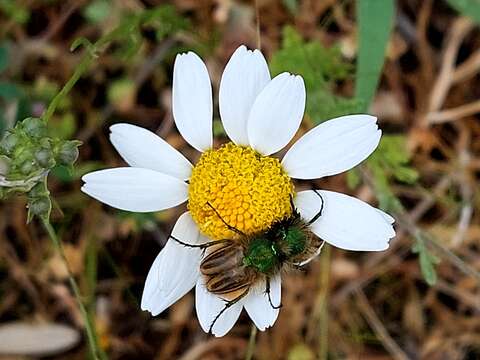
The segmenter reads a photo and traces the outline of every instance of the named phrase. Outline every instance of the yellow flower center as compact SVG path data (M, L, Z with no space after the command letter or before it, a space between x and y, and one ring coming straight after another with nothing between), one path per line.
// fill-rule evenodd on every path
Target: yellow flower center
M267 230L275 222L291 215L290 197L293 193L294 188L291 179L284 171L278 159L261 155L250 147L238 146L232 143L228 143L216 150L209 150L202 154L200 159L193 169L189 184L189 196L188 207L193 219L198 225L202 233L212 239L233 238L239 236L227 228L222 219L229 225L236 228L249 235ZM218 211L218 216L212 208Z

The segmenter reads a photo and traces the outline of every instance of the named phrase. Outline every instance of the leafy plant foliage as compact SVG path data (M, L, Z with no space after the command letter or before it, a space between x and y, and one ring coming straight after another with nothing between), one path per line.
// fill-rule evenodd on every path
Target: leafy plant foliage
M320 123L331 118L357 112L361 109L361 101L333 94L336 82L344 80L352 74L353 68L351 64L343 60L339 47L326 48L318 41L304 41L298 33L291 27L284 27L283 38L281 49L273 55L270 64L270 68L273 76L285 71L301 75L304 79L307 92L307 112L315 124Z

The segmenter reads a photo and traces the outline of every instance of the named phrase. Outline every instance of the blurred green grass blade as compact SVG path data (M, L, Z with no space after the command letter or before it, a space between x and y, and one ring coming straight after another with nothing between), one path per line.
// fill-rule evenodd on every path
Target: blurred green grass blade
M8 62L9 62L8 56L9 56L7 48L5 44L1 44L0 47L0 73L4 71L8 66Z
M355 94L356 98L362 100L367 109L375 93L384 62L387 43L393 26L394 14L394 0L357 0L357 16L359 43L356 77Z
M463 15L471 18L478 24L480 24L480 0L446 0L449 5Z

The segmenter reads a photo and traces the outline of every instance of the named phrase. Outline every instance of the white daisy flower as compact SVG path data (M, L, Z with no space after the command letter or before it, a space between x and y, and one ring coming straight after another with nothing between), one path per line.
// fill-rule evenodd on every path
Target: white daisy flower
M225 306L225 299L208 291L199 265L209 252L183 246L173 238L189 244L202 244L214 240L233 239L239 236L225 224L247 235L258 234L277 222L292 215L291 197L295 207L306 222L317 214L323 203L323 212L310 226L310 230L325 242L342 249L361 251L385 251L395 234L392 217L362 201L350 196L330 191L319 190L317 195L313 190L295 193L292 179L314 179L341 173L354 167L367 158L378 145L381 135L375 117L367 115L345 116L324 122L303 135L286 153L281 161L271 155L282 149L291 141L299 127L304 113L306 96L302 76L283 73L271 79L267 64L261 52L240 46L231 57L221 78L219 94L219 108L223 126L231 141L217 149L213 149L212 120L213 114L212 89L207 69L201 59L193 52L178 55L175 61L173 79L173 115L179 132L189 144L202 153L194 166L180 153L154 133L134 125L116 124L111 127L111 141L122 157L131 166L97 171L84 175L82 191L105 204L127 211L148 212L164 210L188 201L188 211L179 217L172 232L172 236L156 258L147 276L141 307L156 316L195 287L196 311L201 327L217 336L223 336L232 328L244 307L258 329L263 331L274 324L280 311L271 304L281 304L281 274L276 274L270 280L270 296L265 293L265 282L250 288L246 295L216 318Z

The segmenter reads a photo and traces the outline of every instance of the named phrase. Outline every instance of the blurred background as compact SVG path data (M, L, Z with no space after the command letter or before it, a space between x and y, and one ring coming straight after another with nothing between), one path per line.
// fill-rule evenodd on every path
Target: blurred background
M96 341L104 359L246 359L253 350L253 359L480 359L480 232L478 191L480 172L480 30L480 3L476 0L246 0L91 0L0 0L0 137L26 116L40 116L76 70L83 68L80 79L59 103L48 123L49 137L83 141L75 167L55 166L47 177L52 203L51 222L63 244L66 257L96 331ZM281 313L274 327L251 338L251 322L244 312L228 336L216 339L202 332L195 315L193 291L156 318L139 309L145 276L184 207L151 214L126 213L107 207L80 192L80 177L88 171L125 164L108 141L109 125L124 121L153 130L195 162L197 155L180 137L174 125L171 110L171 90L173 63L176 53L192 49L205 60L213 83L215 103L218 99L218 84L227 59L241 43L253 48L260 46L268 61L272 75L287 71L303 75L307 89L307 111L299 135L321 122L340 115L367 111L378 116L384 136L377 152L354 171L313 182L297 183L297 189L314 187L350 193L395 215L397 235L387 252L362 254L325 247L321 256L302 271L284 276ZM83 318L70 287L66 267L38 219L27 224L27 196L5 196L0 205L0 359L90 359ZM227 141L215 109L216 146Z

